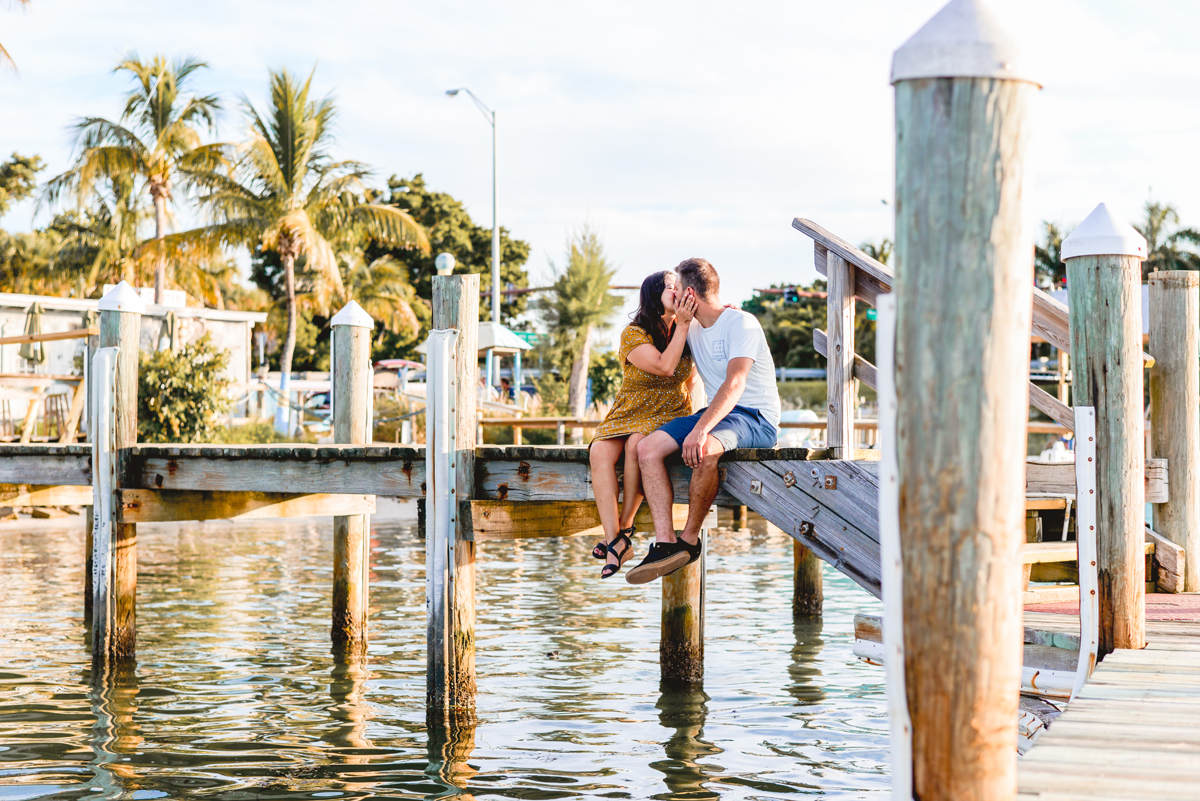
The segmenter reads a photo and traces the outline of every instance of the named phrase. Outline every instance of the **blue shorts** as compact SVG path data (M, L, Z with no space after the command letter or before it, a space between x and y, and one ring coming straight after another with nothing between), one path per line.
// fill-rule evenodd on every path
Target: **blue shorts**
M726 451L742 448L774 448L778 438L778 429L768 421L760 411L743 406L737 405L708 433L722 443ZM685 417L676 418L657 429L670 435L681 448L686 438L692 431L706 409Z

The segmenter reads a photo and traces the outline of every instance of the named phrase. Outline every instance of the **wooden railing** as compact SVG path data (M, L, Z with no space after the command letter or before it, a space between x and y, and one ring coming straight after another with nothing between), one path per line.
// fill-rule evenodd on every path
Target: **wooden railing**
M854 352L853 325L855 302L861 300L875 307L878 296L890 292L894 281L894 274L890 268L811 221L795 217L792 226L814 240L814 261L817 272L828 279L828 316L830 333L818 330L814 332L814 348L828 359L827 393L829 418L837 421L830 439L831 447L837 448L850 429L846 423L853 420L853 381L857 379L875 389L875 367ZM1071 353L1068 307L1032 286L1032 334L1045 340L1063 352ZM1071 408L1030 381L1029 386L1030 404L1067 430L1073 430L1074 420Z

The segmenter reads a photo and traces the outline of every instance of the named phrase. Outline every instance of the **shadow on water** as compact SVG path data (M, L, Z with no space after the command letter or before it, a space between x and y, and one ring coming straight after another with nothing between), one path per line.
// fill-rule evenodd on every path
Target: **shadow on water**
M710 699L703 689L703 685L664 682L660 684L661 695L655 707L659 710L659 724L673 733L663 746L667 759L650 762L650 767L664 774L663 779L669 792L652 796L656 799L703 799L718 798L718 793L705 787L705 783L710 780L709 773L719 773L724 770L720 766L699 764L698 759L724 753L722 749L701 738L708 713L707 703Z
M786 691L802 705L815 704L824 701L827 694L824 688L825 682L820 666L820 655L825 643L822 637L823 622L820 617L795 618L793 625L795 643L791 650L791 661L787 668L790 681Z

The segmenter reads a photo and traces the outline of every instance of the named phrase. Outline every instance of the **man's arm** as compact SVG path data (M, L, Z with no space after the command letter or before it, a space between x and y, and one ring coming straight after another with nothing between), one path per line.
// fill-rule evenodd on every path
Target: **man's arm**
M719 422L736 406L744 391L749 372L754 362L751 357L739 357L730 360L727 367L726 378L707 409L683 443L682 450L683 459L688 466L695 468L701 461L704 443L710 431Z

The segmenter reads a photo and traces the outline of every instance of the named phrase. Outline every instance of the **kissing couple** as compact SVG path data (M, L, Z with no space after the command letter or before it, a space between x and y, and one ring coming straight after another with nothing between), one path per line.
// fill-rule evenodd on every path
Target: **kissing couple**
M627 582L640 585L663 577L701 557L700 528L719 490L718 460L724 452L738 448L773 448L778 440L781 409L773 361L761 325L752 314L720 303L718 271L705 259L689 258L674 269L652 274L642 282L638 309L621 336L619 355L624 380L608 415L599 426L589 447L592 486L605 537L591 554L605 561L600 578L611 578L633 554L633 521L644 497L649 504L656 536L642 562L626 571ZM684 529L676 536L672 512L674 495L666 460L678 451L692 472L688 493L688 517ZM691 399L696 380L702 382L708 405L693 413ZM624 460L622 504L618 506L617 464Z

